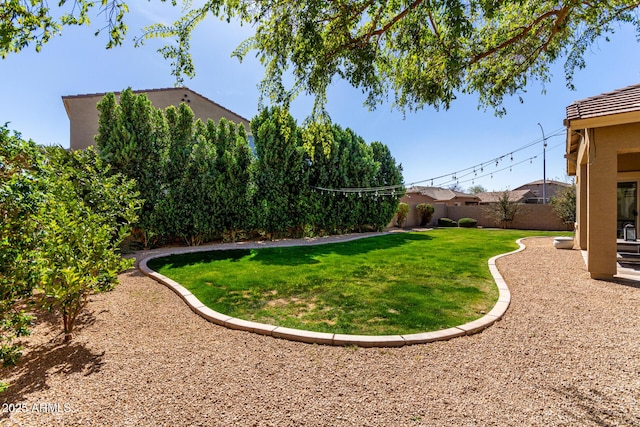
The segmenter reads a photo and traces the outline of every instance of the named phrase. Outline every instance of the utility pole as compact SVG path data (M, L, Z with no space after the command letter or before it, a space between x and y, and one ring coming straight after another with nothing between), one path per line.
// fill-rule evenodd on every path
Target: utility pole
M540 127L542 132L543 138L543 204L546 204L547 200L546 193L546 152L547 142L542 125L538 122L538 124Z

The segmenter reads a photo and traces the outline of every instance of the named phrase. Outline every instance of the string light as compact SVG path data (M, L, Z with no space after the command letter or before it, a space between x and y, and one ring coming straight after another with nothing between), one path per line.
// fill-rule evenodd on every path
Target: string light
M476 179L483 178L489 176L493 179L493 174L506 170L507 167L496 170L490 173L478 176L478 170L483 173L486 166L495 162L495 166L498 167L500 162L508 155L512 163L508 168L511 172L513 167L522 164L528 160L531 165L538 156L536 155L514 164L513 154L535 145L542 141L542 139L538 139L509 153L455 172L414 182L407 184L408 188L428 181L433 188L435 182L440 179L450 177L450 179L436 185L440 186L444 186L451 183L458 185L462 183L469 182L475 183ZM391 185L393 186L349 188L335 188L311 187L314 189L333 194L340 193L346 196L357 193L361 198L363 194L371 194L377 196L395 196L397 191L402 194L406 189L405 185ZM553 137L559 136L564 134L565 128L561 128L546 137L547 140ZM473 175L473 177L467 180L460 179ZM552 149L564 144L564 142L550 148Z

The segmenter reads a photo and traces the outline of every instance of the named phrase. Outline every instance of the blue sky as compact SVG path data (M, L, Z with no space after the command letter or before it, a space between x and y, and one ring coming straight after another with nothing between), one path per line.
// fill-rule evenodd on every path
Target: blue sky
M447 187L456 181L453 174L503 155L502 161L488 165L463 177L464 173L457 173L458 185L465 190L475 184L496 191L515 188L525 183L543 178L543 156L541 123L546 135L562 130L566 106L577 100L640 82L640 48L632 27L621 27L608 43L603 40L592 46L586 57L587 67L576 74L574 82L577 91L566 89L562 62L553 67L554 75L552 82L544 86L532 81L521 105L517 98L506 100L507 115L498 119L491 111L478 110L476 96L460 96L448 111L425 110L406 114L391 110L389 105L382 105L372 112L363 107L364 95L340 81L330 88L328 109L333 121L343 127L350 127L368 142L380 141L388 145L397 161L403 165L405 184L424 181L421 185L431 185L434 177L433 185ZM66 95L118 91L130 86L133 90L172 87L174 83L169 64L156 51L164 41L152 41L140 48L134 48L132 40L143 26L163 20L169 23L171 5L138 2L130 4L129 33L123 47L105 50L106 37L92 35L102 24L98 16L91 27L65 28L61 36L53 39L38 54L31 48L2 60L0 67L1 86L0 121L39 143L69 146L69 123L61 98ZM192 52L197 74L194 79L185 81L186 86L249 119L257 113L258 95L257 85L263 76L262 66L251 56L241 63L230 55L233 49L250 34L251 29L209 18L199 26L192 43ZM546 179L565 180L564 133L548 139L546 154ZM311 100L302 98L293 104L292 113L300 123L311 112ZM513 152L535 142L530 148Z

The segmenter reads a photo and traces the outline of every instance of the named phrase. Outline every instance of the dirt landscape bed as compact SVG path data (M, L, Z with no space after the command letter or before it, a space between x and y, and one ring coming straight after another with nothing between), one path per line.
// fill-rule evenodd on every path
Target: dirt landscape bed
M63 344L59 325L52 325L49 317L41 316L18 367L1 369L0 377L12 385L0 397L3 404L0 425L15 426L83 425L94 426L283 426L498 425L502 426L607 425L640 426L640 285L636 282L604 282L590 279L579 251L554 249L552 238L525 239L527 250L499 259L497 265L510 288L513 302L502 320L480 334L430 344L378 349L321 346L286 341L214 325L194 314L173 291L133 270L121 274L121 284L114 291L94 297L70 345Z

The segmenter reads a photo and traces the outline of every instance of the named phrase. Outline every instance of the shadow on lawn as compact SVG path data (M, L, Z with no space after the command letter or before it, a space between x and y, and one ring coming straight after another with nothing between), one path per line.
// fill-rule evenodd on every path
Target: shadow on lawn
M155 271L157 271L163 267L168 266L171 268L179 268L197 264L204 262L219 261L225 260L228 261L235 262L251 254L251 249L230 249L228 250L216 250L183 254L157 258L148 261L148 267Z
M8 402L22 402L27 401L27 396L32 393L49 388L48 380L50 376L80 372L87 376L99 371L104 364L103 360L104 352L96 353L89 349L82 343L72 341L65 344L59 323L59 319L50 314L46 313L38 313L38 323L46 324L50 327L60 329L60 333L48 342L36 348L32 348L27 354L20 358L16 366L0 368L0 376L4 379L11 378L9 388L0 395L1 400ZM91 324L95 321L95 316L91 313L85 313L78 321L76 331ZM0 419L8 417L9 413L1 413Z
M415 241L433 240L432 236L424 234L412 233L393 233L344 242L330 243L325 244L290 247L284 247L266 248L256 252L250 261L259 262L268 265L283 265L287 266L306 265L320 263L316 258L332 254L347 256L354 255L360 255L368 253L372 251L399 247Z
M148 266L155 271L168 265L172 268L179 268L204 262L217 261L229 261L234 262L253 254L249 261L262 263L268 265L283 265L287 266L306 265L320 263L316 258L330 254L345 255L358 255L381 249L399 247L415 241L433 240L433 236L422 233L393 233L342 242L284 247L267 247L253 250L245 249L218 250L185 254L153 259L149 261Z

